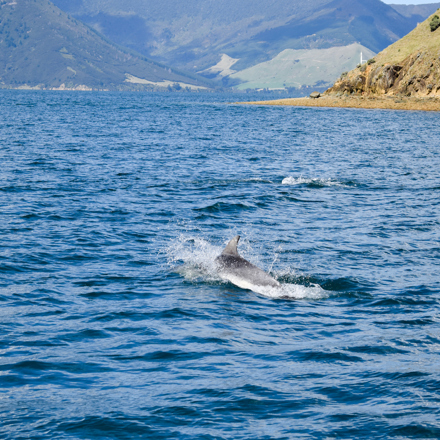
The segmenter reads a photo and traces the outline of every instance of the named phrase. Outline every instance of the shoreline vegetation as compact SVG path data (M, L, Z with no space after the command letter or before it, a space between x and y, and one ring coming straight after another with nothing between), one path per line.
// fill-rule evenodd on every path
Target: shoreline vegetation
M344 108L377 109L403 110L416 111L440 111L440 98L434 97L408 97L386 96L343 96L325 95L318 98L309 98L311 97L279 99L266 101L240 102L234 104L247 105L261 105L284 106Z

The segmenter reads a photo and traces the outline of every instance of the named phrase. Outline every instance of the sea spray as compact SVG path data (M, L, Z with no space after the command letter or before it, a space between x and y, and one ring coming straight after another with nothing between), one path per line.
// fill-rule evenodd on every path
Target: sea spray
M172 271L181 275L187 280L196 283L221 284L227 285L228 282L219 276L215 260L217 256L221 254L224 246L217 246L212 244L207 240L198 236L182 234L167 247L166 252L168 265ZM277 299L321 299L329 296L329 293L316 284L312 284L308 286L298 284L281 282L281 288L254 285L250 286L250 290L266 297ZM285 269L280 275L284 278L290 278L297 275L292 268L287 274ZM249 242L246 242L246 254L252 254L252 248ZM269 272L272 272L273 267L276 262L278 254L275 255Z
M306 178L301 176L299 177L288 176L282 180L282 185L289 185L293 186L298 185L306 185L316 187L323 187L340 186L345 187L352 186L355 184L352 182L343 182L330 178L326 179L320 178Z
M174 271L181 274L184 278L194 282L222 282L222 280L218 275L215 263L215 258L220 254L222 250L221 246L214 246L204 239L196 236L182 234L167 247L166 252L168 265Z

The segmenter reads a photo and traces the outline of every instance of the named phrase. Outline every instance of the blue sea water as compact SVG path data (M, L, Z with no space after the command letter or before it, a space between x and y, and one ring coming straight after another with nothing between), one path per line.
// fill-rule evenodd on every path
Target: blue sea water
M387 439L440 438L440 128L437 113L233 105L244 95L41 92L2 91L0 100L0 437L7 439ZM239 253L280 280L282 293L245 291L218 277L212 262L231 238L240 233Z

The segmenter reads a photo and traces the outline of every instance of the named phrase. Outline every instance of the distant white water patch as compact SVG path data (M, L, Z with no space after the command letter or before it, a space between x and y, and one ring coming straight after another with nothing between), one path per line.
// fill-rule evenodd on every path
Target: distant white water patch
M188 88L192 90L206 90L208 87L198 86L181 82L176 82L165 80L159 82L155 82L140 78L134 76L130 74L126 73L126 79L123 81L128 83L137 84L153 85L155 86L167 88L168 86L172 86L176 84L183 88Z
M282 182L283 185L301 185L303 184L321 186L348 186L347 184L330 178L329 179L315 178L306 178L301 176L297 177L290 176L283 179Z
M168 264L172 271L179 274L187 280L191 282L198 282L214 284L222 284L226 285L230 282L219 276L215 259L224 250L224 245L217 246L213 245L204 239L193 235L181 235L169 245L166 250L167 260ZM330 293L319 286L315 284L308 286L298 284L286 283L281 282L281 287L277 288L256 285L248 283L241 288L247 289L268 298L279 299L305 299L314 300L327 298ZM290 274L284 271L281 275L284 278ZM258 255L254 257L258 260ZM274 278L277 278L276 273ZM249 252L249 245L247 249Z

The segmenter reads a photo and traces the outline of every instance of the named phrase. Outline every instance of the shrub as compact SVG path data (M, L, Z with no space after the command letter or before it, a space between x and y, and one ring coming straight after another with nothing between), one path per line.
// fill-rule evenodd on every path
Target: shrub
M438 28L440 27L440 17L438 15L434 15L430 23L431 32L433 32Z
M370 65L375 63L376 61L372 58L367 61L367 65Z

